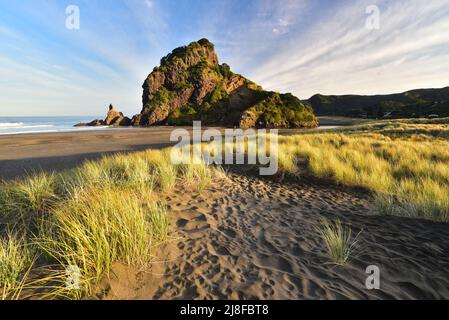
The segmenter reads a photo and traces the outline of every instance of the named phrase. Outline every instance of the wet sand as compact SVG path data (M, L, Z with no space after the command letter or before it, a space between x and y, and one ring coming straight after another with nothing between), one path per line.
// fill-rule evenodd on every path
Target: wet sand
M11 179L20 177L27 173L40 170L49 171L58 171L74 167L86 160L98 158L105 154L117 152L126 152L165 147L170 145L170 136L171 128L150 128L146 129L120 129L78 132L8 135L0 136L0 179Z

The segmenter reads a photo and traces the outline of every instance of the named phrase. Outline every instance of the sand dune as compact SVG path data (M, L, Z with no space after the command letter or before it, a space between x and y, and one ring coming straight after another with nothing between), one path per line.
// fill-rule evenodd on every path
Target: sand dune
M312 182L296 183L276 182L231 174L227 183L215 186L202 194L188 194L181 190L168 196L167 200L172 212L171 233L174 237L158 251L158 255L163 260L153 264L150 271L136 272L122 266L116 266L110 279L104 281L102 291L99 297L107 299L382 299L449 299L449 229L447 225L428 221L372 215L369 195L352 190L343 190L339 187L320 185ZM340 218L343 223L351 226L354 232L363 230L354 258L344 267L333 265L315 228L323 217L330 219ZM381 273L381 290L370 291L365 288L366 267L373 264L379 266Z

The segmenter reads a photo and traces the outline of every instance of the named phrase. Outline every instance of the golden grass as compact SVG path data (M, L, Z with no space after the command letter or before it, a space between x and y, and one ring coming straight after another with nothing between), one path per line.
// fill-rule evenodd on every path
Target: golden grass
M37 217L43 214L52 208L58 200L56 192L55 175L39 173L21 181L16 181L12 183L2 183L0 186L0 223L10 222L10 220L18 221L19 220L28 227L35 221Z
M150 261L153 239L162 239L166 237L168 219L166 210L155 203L149 203L137 192L131 189L125 189L114 187L108 187L101 189L88 189L82 194L65 202L63 206L53 211L48 220L44 222L41 232L36 241L40 249L63 266L77 266L81 272L81 279L86 294L92 294L90 282L98 283L104 274L110 270L114 262L121 262L128 265L139 266L144 266Z
M443 139L447 139L449 136L449 118L440 118L438 119L404 119L392 120L374 121L352 126L335 129L334 132L339 132L378 133L394 137L400 138L406 135L413 135L417 138L429 136Z
M10 231L7 231L0 239L0 300L11 299L18 299L25 284L26 279L34 261L32 250L30 248L29 244L26 243L25 239Z

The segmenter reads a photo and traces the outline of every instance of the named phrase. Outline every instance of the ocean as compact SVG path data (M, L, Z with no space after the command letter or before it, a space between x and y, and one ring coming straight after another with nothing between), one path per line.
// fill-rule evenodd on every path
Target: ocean
M102 130L111 129L107 126L91 127L74 127L75 124L89 122L96 118L91 116L60 116L56 117L0 117L0 135L35 133L67 132ZM340 127L338 126L333 126L326 125L318 127L321 129L332 129Z
M88 116L60 116L58 117L0 117L0 135L13 134L39 133L60 132L82 131L99 130L107 129L109 127L74 127L75 124L83 122L91 122L96 117Z

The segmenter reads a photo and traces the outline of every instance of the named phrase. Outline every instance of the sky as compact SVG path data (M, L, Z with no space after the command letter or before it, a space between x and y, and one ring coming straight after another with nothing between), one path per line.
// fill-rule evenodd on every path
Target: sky
M175 48L206 37L215 44L220 61L228 63L234 72L242 74L268 90L293 93L304 100L315 94L373 94L401 92L412 89L449 86L449 0L172 0L0 0L0 116L96 115L105 115L108 104L112 103L127 115L137 114L141 111L142 82L163 57ZM75 23L70 5L79 9L79 29Z

